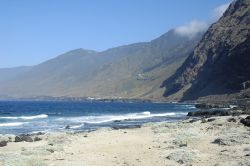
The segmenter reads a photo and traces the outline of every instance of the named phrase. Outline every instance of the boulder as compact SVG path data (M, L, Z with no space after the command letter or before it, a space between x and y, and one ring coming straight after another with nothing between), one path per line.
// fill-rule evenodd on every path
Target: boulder
M37 137L35 137L34 140L35 142L43 140L41 138Z
M244 119L241 119L240 122L245 125L245 126L250 127L250 116L248 116Z
M8 146L7 145L8 142L4 140L2 141L0 141L0 147Z
M211 122L217 120L214 118L210 118L206 121L209 122Z
M229 122L234 122L238 121L234 118L230 118L226 120Z
M16 136L15 138L15 142L22 142L22 138L20 136Z
M15 142L24 142L22 141L27 142L33 142L33 140L30 136L26 135L20 135L15 137Z
M33 142L33 139L29 136L23 136L22 139L24 142Z

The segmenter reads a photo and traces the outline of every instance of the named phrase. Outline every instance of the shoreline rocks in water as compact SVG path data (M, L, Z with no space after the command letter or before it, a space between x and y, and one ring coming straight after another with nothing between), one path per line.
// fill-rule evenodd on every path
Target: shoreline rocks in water
M196 104L195 107L199 109L205 109L220 108L229 108L233 107L229 104L220 104L206 103L198 103L200 104Z
M239 106L227 104L215 104L207 103L209 104L203 103L199 104L197 104L194 106L200 110L193 112L189 112L187 116L199 116L203 117L220 116L233 116L246 115L250 115L250 107L246 105L241 105Z
M230 110L221 110L217 109L219 110L215 109L217 110L201 110L193 112L188 112L188 115L186 116L228 116L233 114L234 113Z

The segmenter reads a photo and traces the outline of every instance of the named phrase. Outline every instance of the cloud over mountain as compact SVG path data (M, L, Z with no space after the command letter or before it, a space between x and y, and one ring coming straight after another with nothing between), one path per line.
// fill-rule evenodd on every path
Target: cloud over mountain
M213 20L217 20L221 17L228 7L229 7L230 3L225 3L227 4L223 4L215 8L212 12L212 18Z
M198 33L203 32L207 30L209 25L205 22L194 20L185 25L178 27L174 29L175 33L177 33L177 34L191 38L192 38Z

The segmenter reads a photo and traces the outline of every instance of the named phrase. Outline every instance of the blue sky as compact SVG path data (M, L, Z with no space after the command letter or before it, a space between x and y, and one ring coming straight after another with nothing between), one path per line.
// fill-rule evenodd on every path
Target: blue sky
M168 31L169 29L188 24L191 22L202 22L211 23L215 21L223 8L223 4L228 4L232 0L211 0L207 1L191 0L101 0L8 0L0 0L0 68L27 65L32 65L37 64L73 49L80 48L91 49L99 51L126 44L144 41L149 41Z

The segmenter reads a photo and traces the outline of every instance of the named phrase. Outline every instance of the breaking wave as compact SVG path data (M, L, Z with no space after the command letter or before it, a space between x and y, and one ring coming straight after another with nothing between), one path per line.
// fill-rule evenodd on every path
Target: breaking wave
M37 119L48 118L48 115L44 114L40 114L40 115L29 116L25 116L11 117L0 117L0 119L10 119L14 120L18 119L29 120Z
M9 127L16 126L20 126L24 124L23 122L15 122L11 123L0 123L0 127Z
M125 114L123 115L108 115L94 116L90 116L72 117L59 118L56 120L61 121L68 121L82 123L97 124L109 122L115 121L132 120L143 119L157 117L169 117L182 116L188 114L185 112L175 112L161 113L153 114L148 111L144 112L136 113Z

